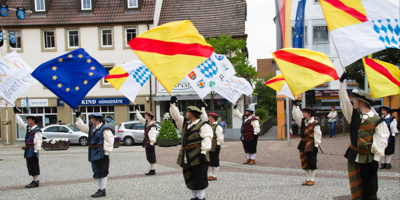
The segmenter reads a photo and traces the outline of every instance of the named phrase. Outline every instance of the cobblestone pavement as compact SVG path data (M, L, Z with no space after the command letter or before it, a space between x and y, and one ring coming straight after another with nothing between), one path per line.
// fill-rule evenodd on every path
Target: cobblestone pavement
M224 143L221 152L221 165L218 180L211 182L206 191L206 199L330 199L350 199L346 168L346 159L342 157L349 143L348 137L340 137L333 138L323 138L322 143L324 154L318 153L318 168L315 186L300 186L305 179L304 173L300 168L300 163L297 148L298 139L293 139L288 147L287 141L260 141L255 166L241 165L245 158L240 142L234 141ZM71 146L69 150L59 151L40 151L41 182L39 188L29 189L24 188L32 179L27 175L27 171L21 149L22 143L18 143L12 146L0 146L0 199L12 200L17 199L93 199L89 196L96 191L97 187L92 177L91 167L87 159L87 147ZM157 175L149 177L145 176L149 166L145 158L144 149L140 146L122 146L113 150L110 157L111 161L107 189L107 197L101 199L190 199L190 192L185 186L180 169L175 163L179 147L157 147ZM399 154L393 156L392 169L379 171L379 188L378 195L380 199L400 199L400 163ZM396 145L396 152L399 152L399 141Z

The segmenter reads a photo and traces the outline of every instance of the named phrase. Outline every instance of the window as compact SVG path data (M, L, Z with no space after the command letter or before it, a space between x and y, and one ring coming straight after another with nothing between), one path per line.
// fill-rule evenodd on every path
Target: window
M55 35L54 31L43 31L43 40L44 44L43 42L44 49L55 49Z
M68 128L64 127L59 126L61 127L59 127L59 132L67 132L67 134L70 130Z
M22 107L21 109L22 113L20 115L24 122L27 123L26 118L26 116L31 115L33 115L39 118L40 122L37 124L39 128L42 128L49 125L53 124L57 124L57 107L29 107L29 111L26 107ZM17 137L18 141L20 139L24 139L25 137L26 131L22 130L24 129L17 124L16 125ZM51 129L49 130L46 129L45 132L53 132ZM59 131L58 130L58 128L57 128L54 132Z
M79 48L80 44L79 46L79 31L77 30L67 30L67 45L69 49Z
M100 113L104 116L105 122L105 124L110 128L111 128L113 133L114 133L115 127L114 106L80 106L75 109L80 111L82 116L82 120L86 123L87 123L91 120L89 120L89 115L93 113ZM75 117L73 120L73 124L75 124L75 119L76 121ZM73 113L74 116L77 113Z
M136 112L136 108L138 110L140 114L144 117L145 110L145 106L142 104L138 104L136 105L129 105L129 120L132 121L137 120Z
M22 49L22 42L21 31L19 30L9 30L10 34L12 32L14 32L15 36L15 38L16 44L15 42L15 47L8 46L7 48L9 49L6 49L10 52L15 50L15 51L19 52L23 52Z
M91 10L92 8L92 4L91 0L81 0L81 9L84 10Z
M138 0L127 0L128 6L128 8L138 8Z
M108 29L108 28L106 29L101 29L101 46L104 47L111 47L113 46L112 33L112 29Z
M35 0L35 11L38 12L44 12L45 10L45 0Z
M112 65L103 65L106 70L109 71L115 66ZM103 79L103 84L111 85L110 84L109 82L108 84L108 81L103 78L102 81Z
M50 127L44 130L44 132L58 132L58 127L56 126L52 126L54 127Z
M314 26L313 29L313 44L324 44L329 43L328 35L328 31L327 26Z
M125 28L125 35L126 41L125 45L128 46L130 46L126 43L128 42L135 38L137 33L136 28Z

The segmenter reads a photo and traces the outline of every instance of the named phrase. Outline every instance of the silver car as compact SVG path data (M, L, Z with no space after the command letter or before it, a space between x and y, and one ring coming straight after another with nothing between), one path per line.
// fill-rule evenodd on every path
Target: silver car
M121 138L124 143L124 144L129 146L134 144L135 143L143 143L144 137L144 125L142 125L140 121L129 121L127 122L123 122L119 125L118 130L116 134L116 136ZM158 136L161 125L159 122L155 122L157 131L157 136Z
M42 133L42 138L45 139L53 139L66 138L71 141L71 143L75 144L86 145L88 144L88 134L85 133L80 131L76 126L70 124L60 125L62 124L58 124L56 125L50 125L45 127L41 129Z

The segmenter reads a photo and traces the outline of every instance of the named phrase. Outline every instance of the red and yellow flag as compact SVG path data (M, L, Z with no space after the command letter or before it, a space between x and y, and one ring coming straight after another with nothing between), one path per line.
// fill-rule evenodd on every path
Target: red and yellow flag
M186 20L184 21L180 21L168 23L162 25L154 28L139 35L129 42L128 43L130 46L147 67L156 77L168 92L169 92L192 70L210 57L214 50L199 33L190 21Z
M400 70L394 65L381 61L367 58L363 58L363 61L370 88L371 88L371 93L373 98L379 98L394 95L400 94Z
M315 87L320 84L326 82L339 79L335 68L328 57L324 53L312 51L307 49L293 48L286 48L274 52L273 55L277 64L281 71L284 78L290 89L295 96Z
M274 77L265 82L265 86L266 85L279 92L281 91L285 83L285 80L282 75L278 75Z

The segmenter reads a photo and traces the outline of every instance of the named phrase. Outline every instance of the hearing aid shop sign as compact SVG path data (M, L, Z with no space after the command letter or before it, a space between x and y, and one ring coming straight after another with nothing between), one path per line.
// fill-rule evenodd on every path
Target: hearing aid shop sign
M81 100L81 102L80 106L95 105L129 105L130 103L129 99L125 98L98 98L94 99L85 99Z

